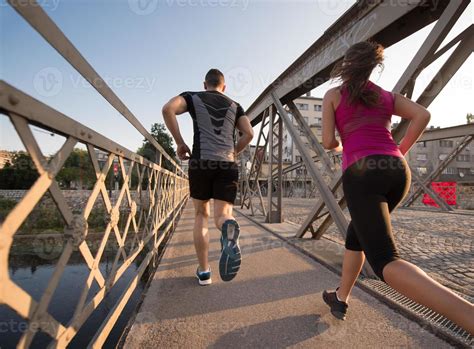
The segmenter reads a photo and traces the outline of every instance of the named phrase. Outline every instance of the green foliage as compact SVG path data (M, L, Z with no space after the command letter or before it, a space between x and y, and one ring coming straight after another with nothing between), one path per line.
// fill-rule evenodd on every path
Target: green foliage
M4 223L3 222L8 214L14 207L16 205L16 201L9 199L5 199L7 198L0 197L0 223Z
M29 189L39 176L34 164L29 154L23 151L19 151L13 155L11 164L7 163L4 168L0 169L0 189Z
M87 151L75 148L71 153L62 168L57 175L56 178L61 188L70 189L73 182L78 184L85 189L92 189L96 179L93 167Z
M151 135L176 162L176 154L174 148L173 141L172 137L168 133L164 125L160 123L153 123L151 130ZM142 146L137 150L137 153L147 159L153 162L157 162L156 154L157 152L155 148L149 141L145 139ZM170 162L164 159L162 160L163 167L173 171L173 168Z
M474 123L474 115L472 113L468 113L466 116L466 119L468 124L470 123Z

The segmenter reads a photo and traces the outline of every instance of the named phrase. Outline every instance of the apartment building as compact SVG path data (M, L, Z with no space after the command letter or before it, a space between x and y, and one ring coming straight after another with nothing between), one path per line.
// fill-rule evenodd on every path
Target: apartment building
M414 145L409 152L408 161L412 170L416 171L422 177L430 174L460 143L463 137L448 139L424 142L419 142ZM471 142L453 159L443 171L437 181L453 181L461 183L470 183L474 182L474 142ZM427 130L435 128L431 125Z

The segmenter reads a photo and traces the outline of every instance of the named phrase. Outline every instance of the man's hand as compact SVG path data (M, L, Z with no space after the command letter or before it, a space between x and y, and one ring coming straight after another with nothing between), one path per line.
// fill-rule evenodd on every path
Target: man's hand
M187 160L190 158L191 152L188 146L184 143L180 144L178 144L177 149L177 154L180 160Z

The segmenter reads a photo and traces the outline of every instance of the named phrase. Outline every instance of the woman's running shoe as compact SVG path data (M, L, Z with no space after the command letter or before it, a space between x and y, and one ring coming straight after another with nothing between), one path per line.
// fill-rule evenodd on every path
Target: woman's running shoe
M327 292L326 290L324 291L322 296L325 303L330 307L331 311L332 314L337 318L341 320L345 320L346 315L348 307L348 305L346 302L340 301L337 297L336 293L337 289L333 292Z

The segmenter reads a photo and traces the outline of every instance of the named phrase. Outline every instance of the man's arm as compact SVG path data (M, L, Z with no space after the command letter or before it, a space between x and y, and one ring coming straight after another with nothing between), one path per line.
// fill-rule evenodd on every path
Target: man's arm
M181 96L176 96L163 106L162 111L163 117L166 125L173 137L177 145L177 154L180 160L187 160L191 154L189 147L185 143L180 132L179 125L176 116L187 112L187 104L185 99Z
M240 131L240 136L237 143L235 147L235 152L236 156L244 150L246 146L250 143L253 138L254 134L253 129L249 120L247 116L243 115L244 116L239 117L236 124L236 128Z

